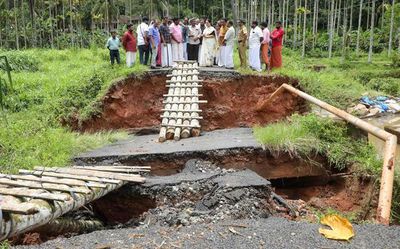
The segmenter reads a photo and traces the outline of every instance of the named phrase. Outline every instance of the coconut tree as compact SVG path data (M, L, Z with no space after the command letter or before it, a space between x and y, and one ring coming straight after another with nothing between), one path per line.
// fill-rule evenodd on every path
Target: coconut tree
M391 56L392 48L393 30L394 24L395 4L395 0L392 0L391 11L390 29L389 35L388 56Z
M329 40L328 57L331 58L332 56L332 50L334 34L334 18L335 4L335 0L332 0L331 2L330 15L330 19L329 36Z
M356 53L358 56L359 50L360 41L361 29L362 16L363 6L363 0L360 0L359 16L358 23L357 35L356 46Z
M374 0L372 0L371 21L370 35L369 48L368 59L368 63L371 63L372 61L373 44L374 40L374 31L375 13L375 9L376 1Z
M302 47L302 56L304 59L305 54L306 38L306 28L307 12L307 0L305 0L304 4L303 13L303 30Z

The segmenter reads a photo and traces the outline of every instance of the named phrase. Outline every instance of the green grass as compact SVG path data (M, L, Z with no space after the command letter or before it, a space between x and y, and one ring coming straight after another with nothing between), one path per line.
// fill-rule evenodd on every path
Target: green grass
M267 149L273 152L285 151L295 157L306 158L313 154L320 154L326 156L330 165L331 166L341 170L348 166L355 164L359 165L361 170L378 175L382 162L373 148L363 139L358 140L351 137L349 127L344 123L339 123L327 118L322 118L312 114L303 116L297 115L292 116L289 120L282 121L263 127L254 127L254 133L255 137L260 143L264 144Z
M6 54L13 63L15 71L12 72L15 94L9 94L6 100L7 109L0 114L0 166L2 172L13 172L21 168L31 168L38 165L51 166L61 166L68 165L71 161L72 156L86 150L106 144L126 136L125 132L110 132L94 134L79 134L71 131L66 127L62 126L60 121L73 118L80 120L85 119L99 111L98 104L100 99L105 93L115 79L132 74L139 74L145 71L145 67L138 65L132 68L127 68L123 65L112 68L109 64L107 50L94 48L93 49L47 50L35 49L23 51L0 51L0 54ZM34 65L34 69L23 65L24 60L29 61L28 65ZM4 72L0 71L0 77L5 78Z

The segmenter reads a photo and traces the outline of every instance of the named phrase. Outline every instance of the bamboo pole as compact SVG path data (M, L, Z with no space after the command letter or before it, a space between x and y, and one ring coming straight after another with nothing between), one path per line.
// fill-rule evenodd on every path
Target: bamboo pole
M78 175L61 173L42 171L35 171L23 170L19 170L20 175L21 174L30 174L40 176L49 176L61 178L70 179L74 179L92 182L108 183L115 184L120 184L121 180L110 179L108 178L103 178L87 176Z
M55 219L68 212L78 209L86 204L95 200L120 187L125 183L121 182L118 184L107 184L107 188L94 188L89 194L75 193L69 200L61 202L57 201L53 202L48 202L44 200L34 199L25 203L29 205L33 205L38 208L38 212L31 215L21 215L10 213L8 219L2 219L0 225L0 241L25 232L41 226Z
M328 104L287 84L282 84L271 96L256 108L259 112L276 96L285 90L286 90L326 110L369 133L385 141L384 155L379 196L376 220L379 224L389 225L390 219L391 208L393 189L395 166L395 158L397 143L397 136L387 132L380 128L370 124L346 112Z

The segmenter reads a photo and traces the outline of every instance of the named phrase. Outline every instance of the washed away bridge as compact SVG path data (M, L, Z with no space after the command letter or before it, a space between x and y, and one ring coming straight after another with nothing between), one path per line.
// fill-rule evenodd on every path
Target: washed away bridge
M18 175L10 175L0 174L0 241L31 230L56 220L59 217L71 211L74 211L120 187L128 183L133 183L138 184L143 183L146 179L140 175L151 170L149 166L75 166L68 168L55 168L35 167L33 171L25 170L20 170Z

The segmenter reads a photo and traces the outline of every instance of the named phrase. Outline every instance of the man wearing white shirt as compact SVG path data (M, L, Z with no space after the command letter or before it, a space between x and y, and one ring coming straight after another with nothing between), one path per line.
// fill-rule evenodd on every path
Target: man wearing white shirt
M149 48L148 34L149 28L148 23L149 19L147 17L143 17L142 22L137 28L137 42L139 51L139 55L140 63L144 65L147 65L149 58L150 49Z
M232 21L228 21L227 28L228 26L228 29L226 33L224 38L225 50L225 60L224 58L225 63L225 67L228 69L234 69L233 55L234 43L235 34L235 30L233 26L233 22Z
M250 32L249 37L249 64L250 68L257 71L261 71L260 53L260 49L261 43L263 40L263 33L260 27L258 27L258 23L257 21L253 21L252 23Z

